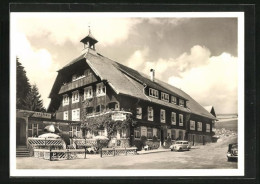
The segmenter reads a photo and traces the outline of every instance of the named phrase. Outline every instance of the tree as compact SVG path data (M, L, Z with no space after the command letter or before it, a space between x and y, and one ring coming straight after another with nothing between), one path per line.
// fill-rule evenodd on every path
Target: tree
M28 110L42 112L46 112L46 110L43 106L43 101L41 99L41 95L40 95L37 87L35 83L34 85L31 86L31 89L25 99L25 109Z
M16 62L17 74L16 78L17 80L16 87L17 99L16 103L17 109L24 109L25 105L25 101L24 101L28 93L30 92L31 88L29 81L29 80L26 75L26 70L25 72L24 68L20 62L18 57L16 57Z

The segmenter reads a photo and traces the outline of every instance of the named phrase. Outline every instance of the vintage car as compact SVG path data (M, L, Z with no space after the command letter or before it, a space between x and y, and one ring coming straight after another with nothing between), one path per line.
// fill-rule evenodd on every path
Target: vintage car
M228 148L227 157L227 161L236 160L237 160L238 154L238 144L236 143L232 143L234 144L229 144Z
M181 140L183 141L177 141L173 144L170 146L170 150L173 151L182 151L187 150L187 152L190 148L189 142L187 141Z

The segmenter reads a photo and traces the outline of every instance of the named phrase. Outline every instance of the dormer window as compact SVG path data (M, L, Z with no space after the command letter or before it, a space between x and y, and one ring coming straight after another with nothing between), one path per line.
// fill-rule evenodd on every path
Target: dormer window
M72 103L73 103L79 102L79 91L76 91L72 92Z
M87 99L93 98L93 91L92 86L90 86L85 88L84 89L84 100Z
M179 104L180 106L184 106L184 100L180 99L179 100Z
M157 90L150 88L149 89L149 96L157 98L159 97L159 93L158 90Z
M161 100L163 100L169 102L169 94L168 94L161 92Z
M177 98L175 96L171 96L171 103L177 104Z
M63 106L69 105L69 96L67 94L63 96Z
M104 96L106 93L106 86L102 83L100 83L96 85L96 94L97 98L99 96Z

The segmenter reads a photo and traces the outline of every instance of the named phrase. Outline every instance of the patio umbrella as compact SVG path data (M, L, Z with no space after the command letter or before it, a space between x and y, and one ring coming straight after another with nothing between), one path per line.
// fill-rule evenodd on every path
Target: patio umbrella
M59 128L53 125L49 125L44 128L44 132L57 133L63 132L59 129Z
M60 136L56 134L52 133L46 133L41 135L40 134L39 138L60 138Z

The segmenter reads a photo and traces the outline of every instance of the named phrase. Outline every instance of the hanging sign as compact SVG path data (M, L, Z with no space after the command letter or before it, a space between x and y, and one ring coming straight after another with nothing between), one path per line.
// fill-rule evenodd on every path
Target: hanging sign
M126 120L126 115L121 113L116 113L112 115L112 120L117 121L122 121Z

